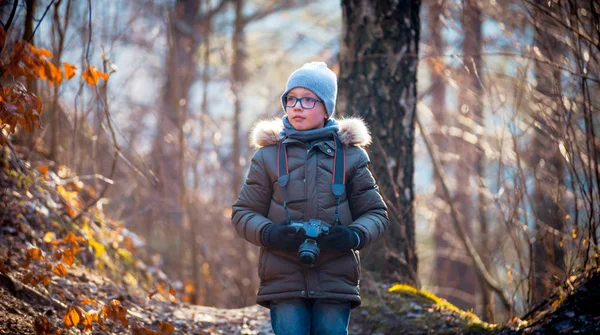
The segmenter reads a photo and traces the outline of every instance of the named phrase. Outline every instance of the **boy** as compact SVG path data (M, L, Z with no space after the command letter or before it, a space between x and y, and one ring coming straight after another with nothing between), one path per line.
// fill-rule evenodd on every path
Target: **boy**
M282 119L259 122L253 131L251 142L258 149L254 155L249 173L237 200L233 205L232 222L238 234L248 241L261 247L258 269L261 282L257 296L257 303L270 309L273 330L277 335L348 334L350 310L360 305L359 287L360 263L358 250L372 243L381 237L389 225L386 207L368 167L369 159L363 147L371 143L371 136L362 120L354 118L337 121L333 118L337 89L337 76L322 62L306 63L290 75L282 99L282 105L286 114Z

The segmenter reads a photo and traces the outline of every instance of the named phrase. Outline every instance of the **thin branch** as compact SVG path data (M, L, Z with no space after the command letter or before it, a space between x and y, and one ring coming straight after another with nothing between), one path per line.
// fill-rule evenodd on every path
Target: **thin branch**
M31 35L28 39L27 41L31 43L32 40L37 30L42 22L48 11L54 2L56 0L52 0L48 6L46 8L42 16L38 22L34 30Z
M477 271L485 282L499 297L506 310L511 311L511 304L508 297L505 294L500 285L491 275L486 268L484 263L474 246L471 240L466 233L460 223L458 213L454 205L453 199L451 195L445 180L445 175L440 163L434 153L432 144L418 116L418 112L415 115L415 120L422 135L432 162L435 173L440 180L440 184L442 187L443 193L450 208L452 222L458 235L459 236Z
M6 24L2 24L4 31L5 35L7 33L9 29L12 24L12 22L16 13L16 11L18 4L18 0L15 0L13 4L13 9L12 7L11 13ZM0 45L0 53L3 49L4 45ZM3 70L0 74L0 75L4 72Z
M5 32L7 32L11 25L16 13L16 10L18 6L18 0L16 0L13 2L13 6L11 12L11 13L6 24L4 25L3 23L3 25Z

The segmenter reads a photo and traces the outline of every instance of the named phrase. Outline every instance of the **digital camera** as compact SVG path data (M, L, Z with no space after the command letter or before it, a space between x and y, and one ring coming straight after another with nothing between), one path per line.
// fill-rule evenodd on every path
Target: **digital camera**
M306 238L299 248L297 254L300 261L304 266L311 267L316 263L320 254L320 249L317 240L320 235L328 235L330 226L328 224L317 219L311 219L308 221L291 221L290 226L295 227L297 233L300 229L304 229Z

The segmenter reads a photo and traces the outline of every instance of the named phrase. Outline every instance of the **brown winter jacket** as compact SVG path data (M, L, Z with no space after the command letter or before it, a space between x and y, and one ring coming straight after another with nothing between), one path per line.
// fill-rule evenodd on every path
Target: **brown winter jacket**
M253 131L251 142L258 149L254 155L248 175L237 200L233 205L232 222L238 234L248 241L261 247L259 259L258 274L261 281L257 297L258 304L269 308L269 300L292 298L331 298L351 301L353 308L360 305L359 287L360 267L359 251L355 250L341 251L323 251L313 267L307 268L301 265L295 252L267 249L261 241L261 232L269 223L284 223L286 217L283 205L283 192L278 183L277 156L278 143L281 138L282 120L260 121ZM381 237L389 225L386 207L368 167L369 159L364 147L370 143L371 138L365 125L360 119L351 118L338 121L340 128L338 135L346 148L346 189L339 206L339 215L341 224L359 229L364 237L363 248ZM334 146L333 138L316 143L309 152L303 142L286 138L290 181L287 187L287 201L307 199L307 201L288 204L291 220L306 221L310 219L319 219L332 224L335 210L335 198L331 192Z

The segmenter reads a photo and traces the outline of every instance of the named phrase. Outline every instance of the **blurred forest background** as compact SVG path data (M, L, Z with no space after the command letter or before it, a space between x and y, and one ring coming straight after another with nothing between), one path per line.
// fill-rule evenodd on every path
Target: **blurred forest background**
M386 239L363 253L364 277L389 283L404 281L431 291L465 309L472 309L487 321L500 322L526 311L582 270L599 266L600 122L597 113L600 73L600 3L596 1L552 0L444 0L402 1L395 7L383 1L368 5L369 1L215 0L114 0L94 1L72 0L0 1L2 60L1 140L30 158L40 154L55 163L50 168L91 186L93 195L80 209L101 208L130 232L131 242L147 251L136 255L172 278L185 301L204 305L231 308L253 305L258 281L256 274L257 248L237 237L230 223L231 207L242 184L252 152L247 139L254 121L283 115L278 99L290 73L307 61L324 61L339 74L340 93L337 116L362 115L371 126L375 140L371 153L373 169L389 205L393 228ZM19 39L32 43L21 68L13 67ZM43 104L39 130L18 114L36 113ZM61 65L67 78L75 68L77 75L68 81L62 79ZM16 99L29 101L13 109Z

